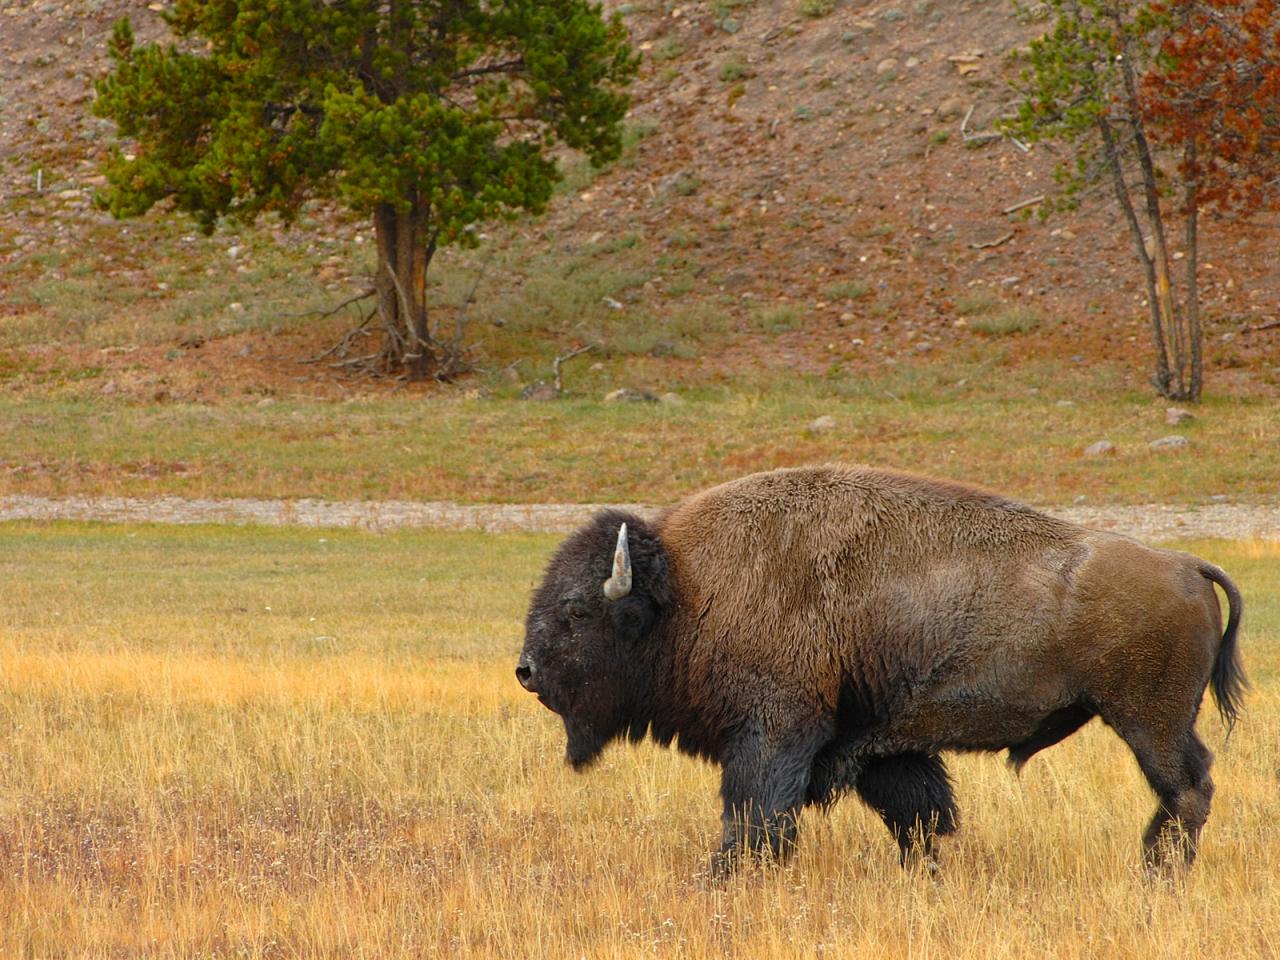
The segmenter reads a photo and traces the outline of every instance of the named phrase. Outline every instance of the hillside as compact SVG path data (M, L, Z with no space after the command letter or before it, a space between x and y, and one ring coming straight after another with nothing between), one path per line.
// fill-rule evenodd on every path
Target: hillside
M594 340L613 377L657 383L720 380L758 372L860 375L894 364L946 365L953 359L996 354L999 364L1112 365L1120 382L1141 390L1147 367L1146 315L1127 235L1100 197L1079 214L1040 221L1007 210L1052 190L1052 152L982 135L1012 103L1019 48L1041 25L1020 23L1001 0L842 2L820 17L820 5L772 0L720 0L714 3L616 3L645 59L630 121L632 144L621 162L599 173L569 162L566 188L545 219L492 229L480 251L439 257L440 302L450 309L478 276L470 338L493 389L547 372L552 357ZM198 238L187 224L155 214L135 224L117 224L91 206L99 161L111 142L111 126L90 116L93 77L106 67L105 40L116 17L128 12L143 38L159 35L158 5L109 0L28 3L0 0L0 339L6 378L16 390L53 382L76 389L205 400L289 388L330 395L342 370L299 362L337 340L351 316L308 325L293 315L336 304L362 285L364 225L321 210L297 229L270 224ZM1274 395L1280 382L1280 329L1250 330L1280 313L1274 218L1251 225L1210 223L1203 238L1209 391ZM567 312L549 308L568 287L580 297Z

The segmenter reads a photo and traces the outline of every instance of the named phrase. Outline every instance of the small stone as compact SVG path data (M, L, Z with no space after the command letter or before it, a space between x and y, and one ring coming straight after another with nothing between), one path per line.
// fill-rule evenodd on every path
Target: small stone
M808 432L814 434L828 432L834 429L837 425L836 419L830 415L821 415L810 423L807 428Z
M1168 425L1178 426L1189 422L1195 419L1195 415L1183 408L1175 407L1166 408L1166 414L1165 418Z
M1106 440L1100 440L1086 447L1083 452L1085 456L1094 457L1112 455L1116 452L1114 444Z
M689 170L680 170L663 178L660 182L658 192L665 197L674 194L681 196L688 196L694 193L699 189L701 182L697 174Z
M115 395L118 391L118 386L114 380L109 380L100 388L100 393L103 395Z
M525 400L539 402L551 401L557 399L558 393L554 385L541 380L537 380L525 386L520 392L520 399Z
M657 358L670 357L676 355L677 349L677 344L669 340L661 339L656 339L647 352L651 356Z
M601 299L603 304L610 309L619 311L623 309L623 304L612 297L605 296Z
M940 120L946 120L958 118L963 115L965 108L963 99L957 96L951 96L942 100L936 107L934 116Z
M741 290L752 285L755 280L755 274L746 270L736 270L726 275L721 282L720 287L727 292L732 292Z
M648 390L625 387L607 393L604 398L604 402L612 403L619 402L641 402L654 403L658 402L658 397Z
M672 392L668 392L660 395L659 400L662 404L673 406L682 406L685 402L679 394Z
M885 21L890 22L896 22L904 20L906 15L902 10L894 8L886 10L881 14L881 18Z
M879 62L875 69L876 76L884 76L893 74L896 70L898 66L898 61L893 58L886 58Z
M1156 451L1184 449L1189 446L1189 441L1185 436L1179 435L1171 435L1160 438L1149 443L1149 449Z
M1065 399L1056 401L1056 406L1062 408L1069 408L1075 406L1075 402L1071 400Z

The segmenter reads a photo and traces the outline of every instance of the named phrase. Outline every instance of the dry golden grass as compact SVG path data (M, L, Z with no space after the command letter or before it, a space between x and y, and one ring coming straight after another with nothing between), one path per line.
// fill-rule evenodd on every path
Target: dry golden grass
M755 869L721 887L699 877L718 832L717 771L653 746L611 748L595 769L577 776L563 766L560 724L519 689L511 676L525 596L553 541L546 538L9 525L0 530L0 957L992 957L1270 957L1280 955L1280 839L1275 806L1280 780L1280 544L1211 544L1195 547L1233 572L1250 603L1243 650L1255 684L1247 715L1226 746L1215 714L1206 709L1200 729L1217 754L1218 793L1197 864L1182 883L1147 883L1139 867L1139 835L1155 803L1122 743L1098 724L1035 759L1018 779L994 756L953 757L964 824L944 846L941 878L901 871L885 829L852 798L827 818L806 816L799 853L785 868Z

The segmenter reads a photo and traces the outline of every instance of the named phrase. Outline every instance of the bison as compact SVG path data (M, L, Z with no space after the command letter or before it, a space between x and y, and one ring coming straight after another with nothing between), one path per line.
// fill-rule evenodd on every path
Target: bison
M1236 644L1243 606L1238 590L1221 568L1186 553L1151 548L1125 536L1083 528L978 488L886 470L844 465L761 472L706 490L665 511L654 523L616 509L603 511L559 547L531 601L516 679L564 720L569 764L583 770L614 740L652 738L722 766L723 841L711 870L723 875L748 852L784 856L795 843L797 816L807 806L827 807L850 789L880 815L898 844L902 861L933 863L934 840L956 829L957 809L941 751L1006 751L1014 769L1098 716L1127 743L1159 801L1142 841L1148 867L1160 869L1193 859L1213 790L1210 753L1193 728L1207 684L1229 729L1239 714L1246 681ZM1224 632L1215 582L1230 601Z

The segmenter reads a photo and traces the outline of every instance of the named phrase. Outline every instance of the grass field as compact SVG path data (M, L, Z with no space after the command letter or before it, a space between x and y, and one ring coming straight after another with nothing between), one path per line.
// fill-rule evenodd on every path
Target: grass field
M1067 338L991 291L964 294L955 304L964 332L931 314L924 326L891 316L870 276L831 277L819 300L745 300L718 290L720 277L677 247L654 260L629 233L572 245L547 244L530 221L481 253L443 255L433 267L432 307L447 329L481 279L484 286L469 309L466 338L475 372L457 384L421 392L340 376L326 365L299 364L349 334L355 316L315 319L360 288L372 267L370 241L355 242L363 224L330 220L316 208L293 229L272 222L200 236L183 220L156 214L124 225L94 220L78 248L34 246L0 265L0 494L448 499L471 502L669 502L702 486L760 469L831 460L869 462L979 482L1035 503L1180 501L1274 499L1280 434L1274 355L1216 363L1222 333L1208 345L1212 376L1194 422L1174 428L1145 380L1147 360L1131 343L1146 335L1141 316L1080 314ZM517 400L523 386L553 377L553 360L586 343L595 349L563 366L564 395L554 403ZM609 404L602 397L621 386L679 395L682 404ZM853 327L818 322L845 301L861 312ZM1175 432L1190 441L1182 451L1151 451L1148 443ZM1115 444L1114 456L1086 457L1083 449L1103 438ZM911 338L927 332L938 348L920 353ZM834 418L830 430L809 429L822 415Z
M373 398L345 403L283 401L264 408L254 403L137 405L82 398L0 398L6 437L0 455L0 493L356 498L528 502L670 502L698 488L760 469L836 460L891 466L976 482L1036 503L1068 503L1081 494L1094 502L1202 501L1213 495L1238 500L1274 498L1280 427L1273 402L1263 398L1209 397L1190 424L1175 428L1165 425L1165 403L1089 379L1055 381L1049 368L965 378L972 367L904 369L872 381L791 381L686 390L684 404L613 404L583 397L552 403L522 403L503 398ZM1185 435L1190 445L1181 451L1152 451L1147 443L1172 433ZM1083 448L1102 438L1116 445L1112 456L1086 457ZM835 426L814 433L809 424L826 414Z
M1183 883L1147 884L1139 868L1139 836L1154 802L1124 746L1098 723L1035 759L1018 780L997 757L955 757L963 829L944 845L940 880L898 870L895 848L878 820L849 799L828 818L806 817L799 854L785 869L753 869L722 888L699 877L718 832L717 771L653 746L611 748L596 769L577 776L564 767L561 725L513 682L524 604L554 540L548 537L6 524L0 534L0 957L974 957L1169 958L1280 955L1280 832L1275 815L1280 755L1280 544L1215 542L1189 545L1232 572L1249 603L1242 648L1256 689L1229 745L1211 709L1199 726L1216 754L1217 795L1196 866Z

